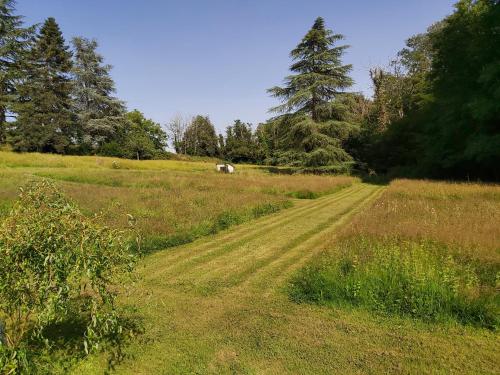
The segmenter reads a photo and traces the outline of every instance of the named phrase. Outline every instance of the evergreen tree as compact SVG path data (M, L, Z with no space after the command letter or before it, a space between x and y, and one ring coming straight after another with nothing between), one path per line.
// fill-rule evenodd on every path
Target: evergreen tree
M15 5L15 0L0 0L0 143L4 143L6 138L7 116L7 112L12 109L12 104L16 99L16 84L23 76L22 61L27 49L30 47L31 38L34 32L34 27L26 28L22 28L22 16L14 15Z
M289 69L296 74L285 77L285 87L274 87L268 90L271 95L285 101L282 105L271 110L282 113L302 113L310 115L314 121L318 122L325 119L329 119L342 109L334 99L343 94L344 90L350 87L354 83L348 75L353 66L342 64L341 58L347 46L333 46L344 37L340 34L335 34L330 30L325 29L323 18L318 17L309 31L295 49L291 51L290 55L294 62Z
M213 124L210 121L208 117L197 115L192 121L185 131L183 139L183 146L186 150L186 154L196 156L207 156L214 157L219 155L218 140Z
M21 151L31 151L65 153L73 151L77 140L77 133L73 114L71 97L72 85L69 74L72 68L71 55L60 30L54 18L48 18L41 28L34 45L26 59L27 76L18 87L19 101L15 106L15 111L18 115L14 129L12 142L15 149Z
M96 50L99 44L94 40L89 40L78 36L71 41L74 47L74 60L73 71L74 83L73 87L74 109L78 117L83 145L95 150L99 148L102 144L111 140L119 130L117 126L124 125L120 118L125 112L124 103L113 96L116 91L114 82L110 75L111 66L103 63L103 57Z
M278 137L278 151L274 153L274 164L304 165L314 167L351 161L351 157L343 148L343 144L358 125L349 121L349 95L344 91L354 83L348 74L352 66L342 64L341 58L347 46L338 46L334 45L344 37L326 29L323 20L320 16L299 44L290 54L294 62L290 69L294 74L285 78L285 87L274 87L268 90L271 95L281 99L283 103L270 110L285 114L272 120L273 131Z

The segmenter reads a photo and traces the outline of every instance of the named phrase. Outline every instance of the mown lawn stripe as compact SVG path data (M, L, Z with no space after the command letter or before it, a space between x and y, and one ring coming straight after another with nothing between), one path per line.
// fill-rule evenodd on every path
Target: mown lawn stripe
M174 274L206 262L214 258L225 254L235 249L256 237L260 237L289 223L294 221L299 217L312 213L320 207L326 207L335 202L343 199L364 189L363 187L358 187L354 190L344 191L327 198L319 198L322 200L303 207L303 210L295 211L290 215L277 214L275 220L271 221L272 226L266 221L262 221L258 220L247 225L249 231L242 238L240 230L230 230L233 241L228 242L227 238L216 236L206 247L204 242L199 245L195 242L186 247L192 251L186 251L185 245L170 251L177 252L174 259L167 257L160 257L161 253L155 254L154 257L158 260L157 265L159 266L158 271L147 275L147 279L153 280L166 274ZM290 209L285 212L290 214ZM220 246L222 242L225 246Z

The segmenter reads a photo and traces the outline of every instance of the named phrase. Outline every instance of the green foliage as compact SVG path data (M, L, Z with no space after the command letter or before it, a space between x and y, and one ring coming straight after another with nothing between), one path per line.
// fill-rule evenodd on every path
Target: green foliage
M59 27L54 18L48 18L41 28L34 45L23 62L23 67L26 71L26 75L22 82L17 87L19 98L13 109L18 115L12 130L12 143L15 150L24 151L36 151L62 153L71 152L75 147L75 141L77 137L77 130L72 111L72 101L71 97L72 85L69 74L72 68L71 53L66 45Z
M427 33L414 36L407 41L407 47L400 52L392 72L380 70L372 72L375 89L374 108L367 121L363 142L370 144L361 155L363 159L381 170L389 169L414 175L437 177L499 179L498 168L500 157L500 93L498 89L500 82L500 35L498 31L500 24L500 7L497 0L462 0L457 3L455 12L428 29Z
M478 176L494 176L498 177L498 162L500 158L500 93L500 52L498 46L500 42L500 7L497 1L483 0L478 1L462 0L456 5L457 11L447 18L441 31L433 36L433 44L435 52L432 68L434 102L431 107L434 114L427 125L425 131L426 141L425 145L426 157L430 169L444 173Z
M360 238L344 242L339 245L340 256L337 252L328 255L303 269L293 279L290 289L291 298L298 302L326 303L336 305L347 305L364 308L381 313L411 317L429 322L442 322L452 320L465 324L470 324L490 328L498 327L500 305L493 292L495 285L486 284L479 279L477 270L471 263L444 254L439 245L427 242L421 243L394 241L377 242L372 239Z
M6 141L7 117L7 111L12 110L12 105L17 98L16 81L20 79L24 76L21 64L27 50L29 49L31 38L34 32L33 27L27 28L23 28L22 17L14 14L15 0L0 0L0 145Z
M93 220L87 218L50 183L43 180L34 183L22 192L7 218L0 224L0 318L5 329L0 349L0 371L25 372L30 370L31 361L26 360L36 342L45 343L49 348L52 343L47 331L52 324L62 322L75 316L84 318L86 322L80 344L81 350L87 353L100 349L106 341L116 342L123 329L114 304L115 296L111 287L132 270L135 258L128 250L121 233L95 224Z
M124 121L119 118L125 113L124 104L112 95L116 91L114 82L110 75L111 65L103 65L104 58L96 52L98 45L95 40L89 40L81 37L77 37L72 40L74 48L73 82L74 111L77 115L80 125L81 147L96 151L103 143L111 141L120 131Z
M183 135L182 146L178 146L184 149L186 154L194 156L205 156L214 157L219 155L220 151L218 145L218 138L216 134L215 129L209 118L198 115L194 118L188 126Z
M343 91L352 85L352 80L348 75L351 65L342 65L341 58L347 46L334 46L337 41L342 40L344 36L325 29L323 18L318 18L311 29L296 48L290 53L294 62L290 69L297 74L286 77L285 87L274 87L268 90L273 96L281 99L285 103L271 110L286 114L271 120L269 125L263 129L267 148L273 150L269 154L272 163L293 166L317 167L340 163L352 160L351 156L344 150L344 144L351 134L357 127L352 121L349 106L351 97Z
M104 121L110 123L110 127L115 128L115 134L109 142L103 143L98 150L100 154L108 156L115 156L141 160L154 159L162 156L165 152L165 148L167 144L167 136L161 125L150 119L145 118L143 114L138 110L134 110L125 114L123 117L108 117L99 121Z
M226 159L233 162L254 162L257 158L257 143L250 124L246 124L239 120L236 120L232 126L227 127L225 141L223 145L223 154Z

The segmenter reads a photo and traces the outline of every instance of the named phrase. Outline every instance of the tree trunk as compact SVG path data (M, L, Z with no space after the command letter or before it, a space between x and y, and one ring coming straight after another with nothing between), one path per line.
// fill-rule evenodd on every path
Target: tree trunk
M6 136L5 132L6 126L6 110L4 107L0 107L0 144L4 143L5 141Z

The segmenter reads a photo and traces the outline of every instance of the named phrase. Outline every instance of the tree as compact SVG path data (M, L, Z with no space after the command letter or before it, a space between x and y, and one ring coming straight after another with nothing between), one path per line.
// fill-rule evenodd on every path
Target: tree
M271 110L281 113L298 113L310 115L313 121L317 122L334 117L338 111L342 111L335 99L342 95L344 91L352 85L354 81L347 75L352 68L352 65L342 65L341 58L348 45L334 46L334 44L344 38L341 34L335 34L330 30L325 29L323 18L318 17L309 31L295 49L291 51L290 55L294 62L289 69L296 74L285 77L285 87L274 87L268 90L271 95L282 100L283 104Z
M183 142L184 135L187 128L190 120L186 117L181 114L176 114L170 121L167 125L167 133L172 142L172 146L177 154L186 154L185 144Z
M364 158L382 170L396 170L405 175L429 177L500 179L498 168L500 161L500 92L498 88L500 84L500 33L500 5L495 0L459 0L454 13L429 28L426 33L411 37L396 59L399 69L380 71L374 76L375 92L373 109L367 123L378 129L368 141L371 145Z
M334 33L330 30L325 29L324 21L320 16L299 44L290 54L294 62L290 69L294 74L285 78L285 87L274 87L268 90L271 95L281 99L283 103L270 110L284 114L272 120L273 132L279 136L278 151L274 153L274 164L303 165L314 167L346 162L352 159L343 148L343 144L358 125L349 122L349 95L344 91L354 83L348 74L352 66L342 64L341 58L347 46L335 46L336 42L343 39L342 35Z
M103 57L96 52L98 45L95 40L89 40L81 37L77 37L72 40L74 48L74 62L72 71L74 79L73 89L74 105L74 110L78 117L81 128L80 136L83 144L96 151L104 142L109 142L118 131L117 127L124 123L119 119L125 112L125 107L123 102L113 96L116 91L114 82L110 75L111 65L103 65Z
M432 36L439 31L443 24L441 21L428 28L427 32L413 36L406 41L406 47L399 52L396 58L391 61L388 68L378 68L370 69L370 76L372 80L374 89L374 103L370 117L370 122L376 132L384 132L393 123L402 119L412 111L420 109L431 100L429 73L430 75L433 55L432 42Z
M16 84L23 76L22 61L26 52L29 48L31 43L31 39L34 33L34 27L26 28L22 28L22 17L14 14L15 0L0 0L0 144L6 141L7 115L8 111L12 109L12 104L16 99L17 95L16 90Z
M219 155L218 140L213 124L210 121L208 117L199 115L194 117L184 133L183 142L186 152L186 154L196 156L205 156L214 157Z
M245 124L240 120L236 120L232 126L228 126L226 130L226 137L224 145L224 157L229 160L235 162L255 162L257 146L251 126L251 124Z
M161 125L150 119L146 119L140 111L134 110L126 114L125 117L130 124L124 137L124 155L129 158L146 159L152 159L158 154L164 152L167 145L167 135L161 127Z
M13 108L18 115L13 131L13 138L12 142L15 149L21 151L31 151L65 153L74 151L77 138L77 133L73 114L71 97L72 85L69 75L72 67L71 54L66 45L61 32L54 18L48 18L42 27L33 47L27 56L26 65L27 76L18 87L19 101Z
M456 11L446 19L443 27L431 36L434 53L432 63L431 78L433 100L427 108L429 116L424 130L425 162L433 174L465 178L474 176L491 179L500 179L499 165L500 161L500 67L500 4L494 0L461 0L456 5Z

